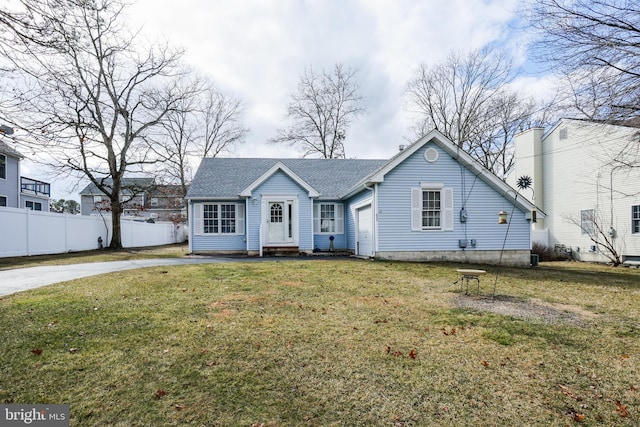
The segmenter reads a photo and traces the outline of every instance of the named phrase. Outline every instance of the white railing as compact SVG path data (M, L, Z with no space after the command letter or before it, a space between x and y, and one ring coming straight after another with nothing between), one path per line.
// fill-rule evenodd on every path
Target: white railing
M110 217L72 215L12 208L0 207L0 257L24 256L62 253L98 249L100 237L104 246L108 246L112 234ZM120 224L123 247L134 247L155 246L183 242L186 237L186 226L166 222L148 223L130 219L122 219Z

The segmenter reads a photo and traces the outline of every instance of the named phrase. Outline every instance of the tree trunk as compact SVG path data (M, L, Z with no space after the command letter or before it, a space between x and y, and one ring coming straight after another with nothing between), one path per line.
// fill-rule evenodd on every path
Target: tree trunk
M117 198L116 201L111 200L112 212L112 236L109 248L114 250L118 250L123 248L121 235L121 219L122 209L120 201Z

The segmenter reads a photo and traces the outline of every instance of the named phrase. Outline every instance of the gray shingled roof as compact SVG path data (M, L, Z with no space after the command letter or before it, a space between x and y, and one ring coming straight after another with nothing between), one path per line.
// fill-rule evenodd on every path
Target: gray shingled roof
M149 188L153 186L155 181L154 178L123 178L122 187L127 189L127 187L132 188L138 189ZM99 195L103 193L91 182L80 192L80 195ZM111 187L112 182L111 178L105 180L105 184L109 187Z
M319 193L321 198L338 198L360 181L386 163L386 160L344 159L297 159L243 158L204 158L195 176L187 194L187 198L212 198L237 197L244 190L280 161L288 168Z

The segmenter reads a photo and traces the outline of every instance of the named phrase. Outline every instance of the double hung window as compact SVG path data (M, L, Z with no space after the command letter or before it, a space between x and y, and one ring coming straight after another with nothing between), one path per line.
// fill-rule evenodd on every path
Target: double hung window
M581 229L581 234L590 236L594 235L595 231L595 209L590 209L586 210L581 210L581 221L580 225Z
M632 207L632 222L631 220L632 225L631 229L633 234L640 234L640 205L635 205L633 206Z
M319 234L344 234L344 208L342 203L316 203L314 206L314 233Z
M422 190L422 229L440 229L441 225L441 192L438 190Z
M411 227L412 231L449 231L453 230L453 189L437 183L422 183L420 188L411 188Z

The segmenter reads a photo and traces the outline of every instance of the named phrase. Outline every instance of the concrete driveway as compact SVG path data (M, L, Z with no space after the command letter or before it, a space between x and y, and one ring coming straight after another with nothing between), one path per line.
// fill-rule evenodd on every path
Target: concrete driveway
M53 266L43 266L5 270L0 271L0 296L7 295L18 292L65 281L102 274L107 273L156 266L168 266L239 261L256 261L256 258L229 258L203 257L201 258L167 258L88 263Z

